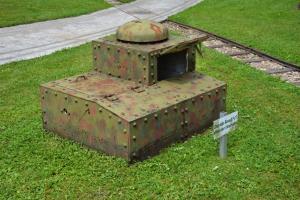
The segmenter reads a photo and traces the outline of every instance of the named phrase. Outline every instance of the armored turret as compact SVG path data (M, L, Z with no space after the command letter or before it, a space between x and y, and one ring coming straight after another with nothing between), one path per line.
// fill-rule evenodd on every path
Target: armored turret
M55 132L63 137L71 139L94 149L99 150L108 154L122 157L129 161L137 159L143 159L150 155L158 153L160 149L175 141L185 139L211 125L213 120L217 119L220 112L225 110L226 84L208 76L195 72L196 54L196 48L203 38L195 35L188 36L169 30L160 23L136 20L128 23L118 28L115 34L96 40L92 42L93 54L93 71L73 77L55 81L41 85L41 99L44 129Z

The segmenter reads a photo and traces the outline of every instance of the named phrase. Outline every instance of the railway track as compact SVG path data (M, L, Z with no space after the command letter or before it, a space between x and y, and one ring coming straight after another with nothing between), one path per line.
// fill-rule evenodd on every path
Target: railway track
M186 25L176 22L169 20L162 21L168 28L176 30L186 34L199 34L208 37L203 43L204 47L205 46L227 55L242 62L247 64L252 67L264 71L270 75L279 77L283 80L300 87L300 66L292 64L271 56L255 49L246 46L236 42L217 35L201 29Z

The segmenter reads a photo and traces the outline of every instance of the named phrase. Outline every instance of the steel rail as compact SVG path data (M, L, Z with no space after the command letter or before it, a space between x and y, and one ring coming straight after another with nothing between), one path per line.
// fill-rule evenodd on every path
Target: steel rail
M208 35L210 37L208 38L213 38L217 40L219 40L225 43L225 45L229 45L233 47L237 47L248 52L276 63L281 65L294 71L300 72L300 66L294 65L296 64L289 63L278 58L276 58L272 56L258 50L244 45L226 38L210 32L199 28L177 22L168 19L166 20L165 20L161 23L166 23L168 22L173 23L183 28L188 29L193 29L199 32L201 32Z

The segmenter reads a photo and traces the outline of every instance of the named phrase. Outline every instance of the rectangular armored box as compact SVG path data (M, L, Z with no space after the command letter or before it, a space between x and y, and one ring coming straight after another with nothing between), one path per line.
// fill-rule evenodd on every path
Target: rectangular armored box
M105 152L110 155L114 155L122 157L129 161L136 159L143 159L158 152L163 147L172 142L199 132L210 125L214 119L218 118L219 113L225 110L226 85L222 82L196 72L189 72L180 76L161 81L154 85L150 86L144 86L133 81L119 79L99 72L94 71L85 74L44 84L41 87L41 100L43 115L44 128L51 131L55 132L63 137L72 139L78 142L98 150Z
M203 38L191 34L189 37L181 35L178 33L170 33L169 39L163 42L157 43L140 44L136 43L129 43L118 41L115 34L93 41L93 57L95 70L121 79L132 80L141 84L150 85L157 83L157 82L183 73L195 71L195 54L196 46Z

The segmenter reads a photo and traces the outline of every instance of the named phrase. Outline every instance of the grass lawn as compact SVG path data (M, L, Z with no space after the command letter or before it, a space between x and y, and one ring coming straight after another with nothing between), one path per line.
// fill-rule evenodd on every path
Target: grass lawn
M218 0L205 0L205 1L171 18L178 21L203 28L207 30L234 40L246 45L250 46L268 53L272 55L300 66L300 10L297 10L297 6L300 0L251 0L247 1L243 0L228 0L224 1Z
M88 71L91 67L91 49L89 45L84 45L77 48L66 50L47 56L31 60L8 64L0 67L0 199L15 199L19 198L52 199L76 198L85 199L139 199L143 198L154 199L197 199L201 198L210 199L300 199L300 140L300 103L300 89L279 80L215 52L205 49L203 60L199 58L197 70L213 76L228 83L227 112L239 111L240 117L237 130L231 133L229 141L229 157L225 160L220 160L217 155L217 142L213 140L209 130L203 135L196 136L183 143L176 144L169 148L163 150L161 154L143 162L137 163L128 167L126 162L121 159L110 157L82 147L75 143L45 132L42 128L41 114L39 100L39 84Z
M24 24L40 21L42 21L80 15L92 12L110 7L110 5L103 0L55 0L0 0L0 27L13 26L13 25Z

